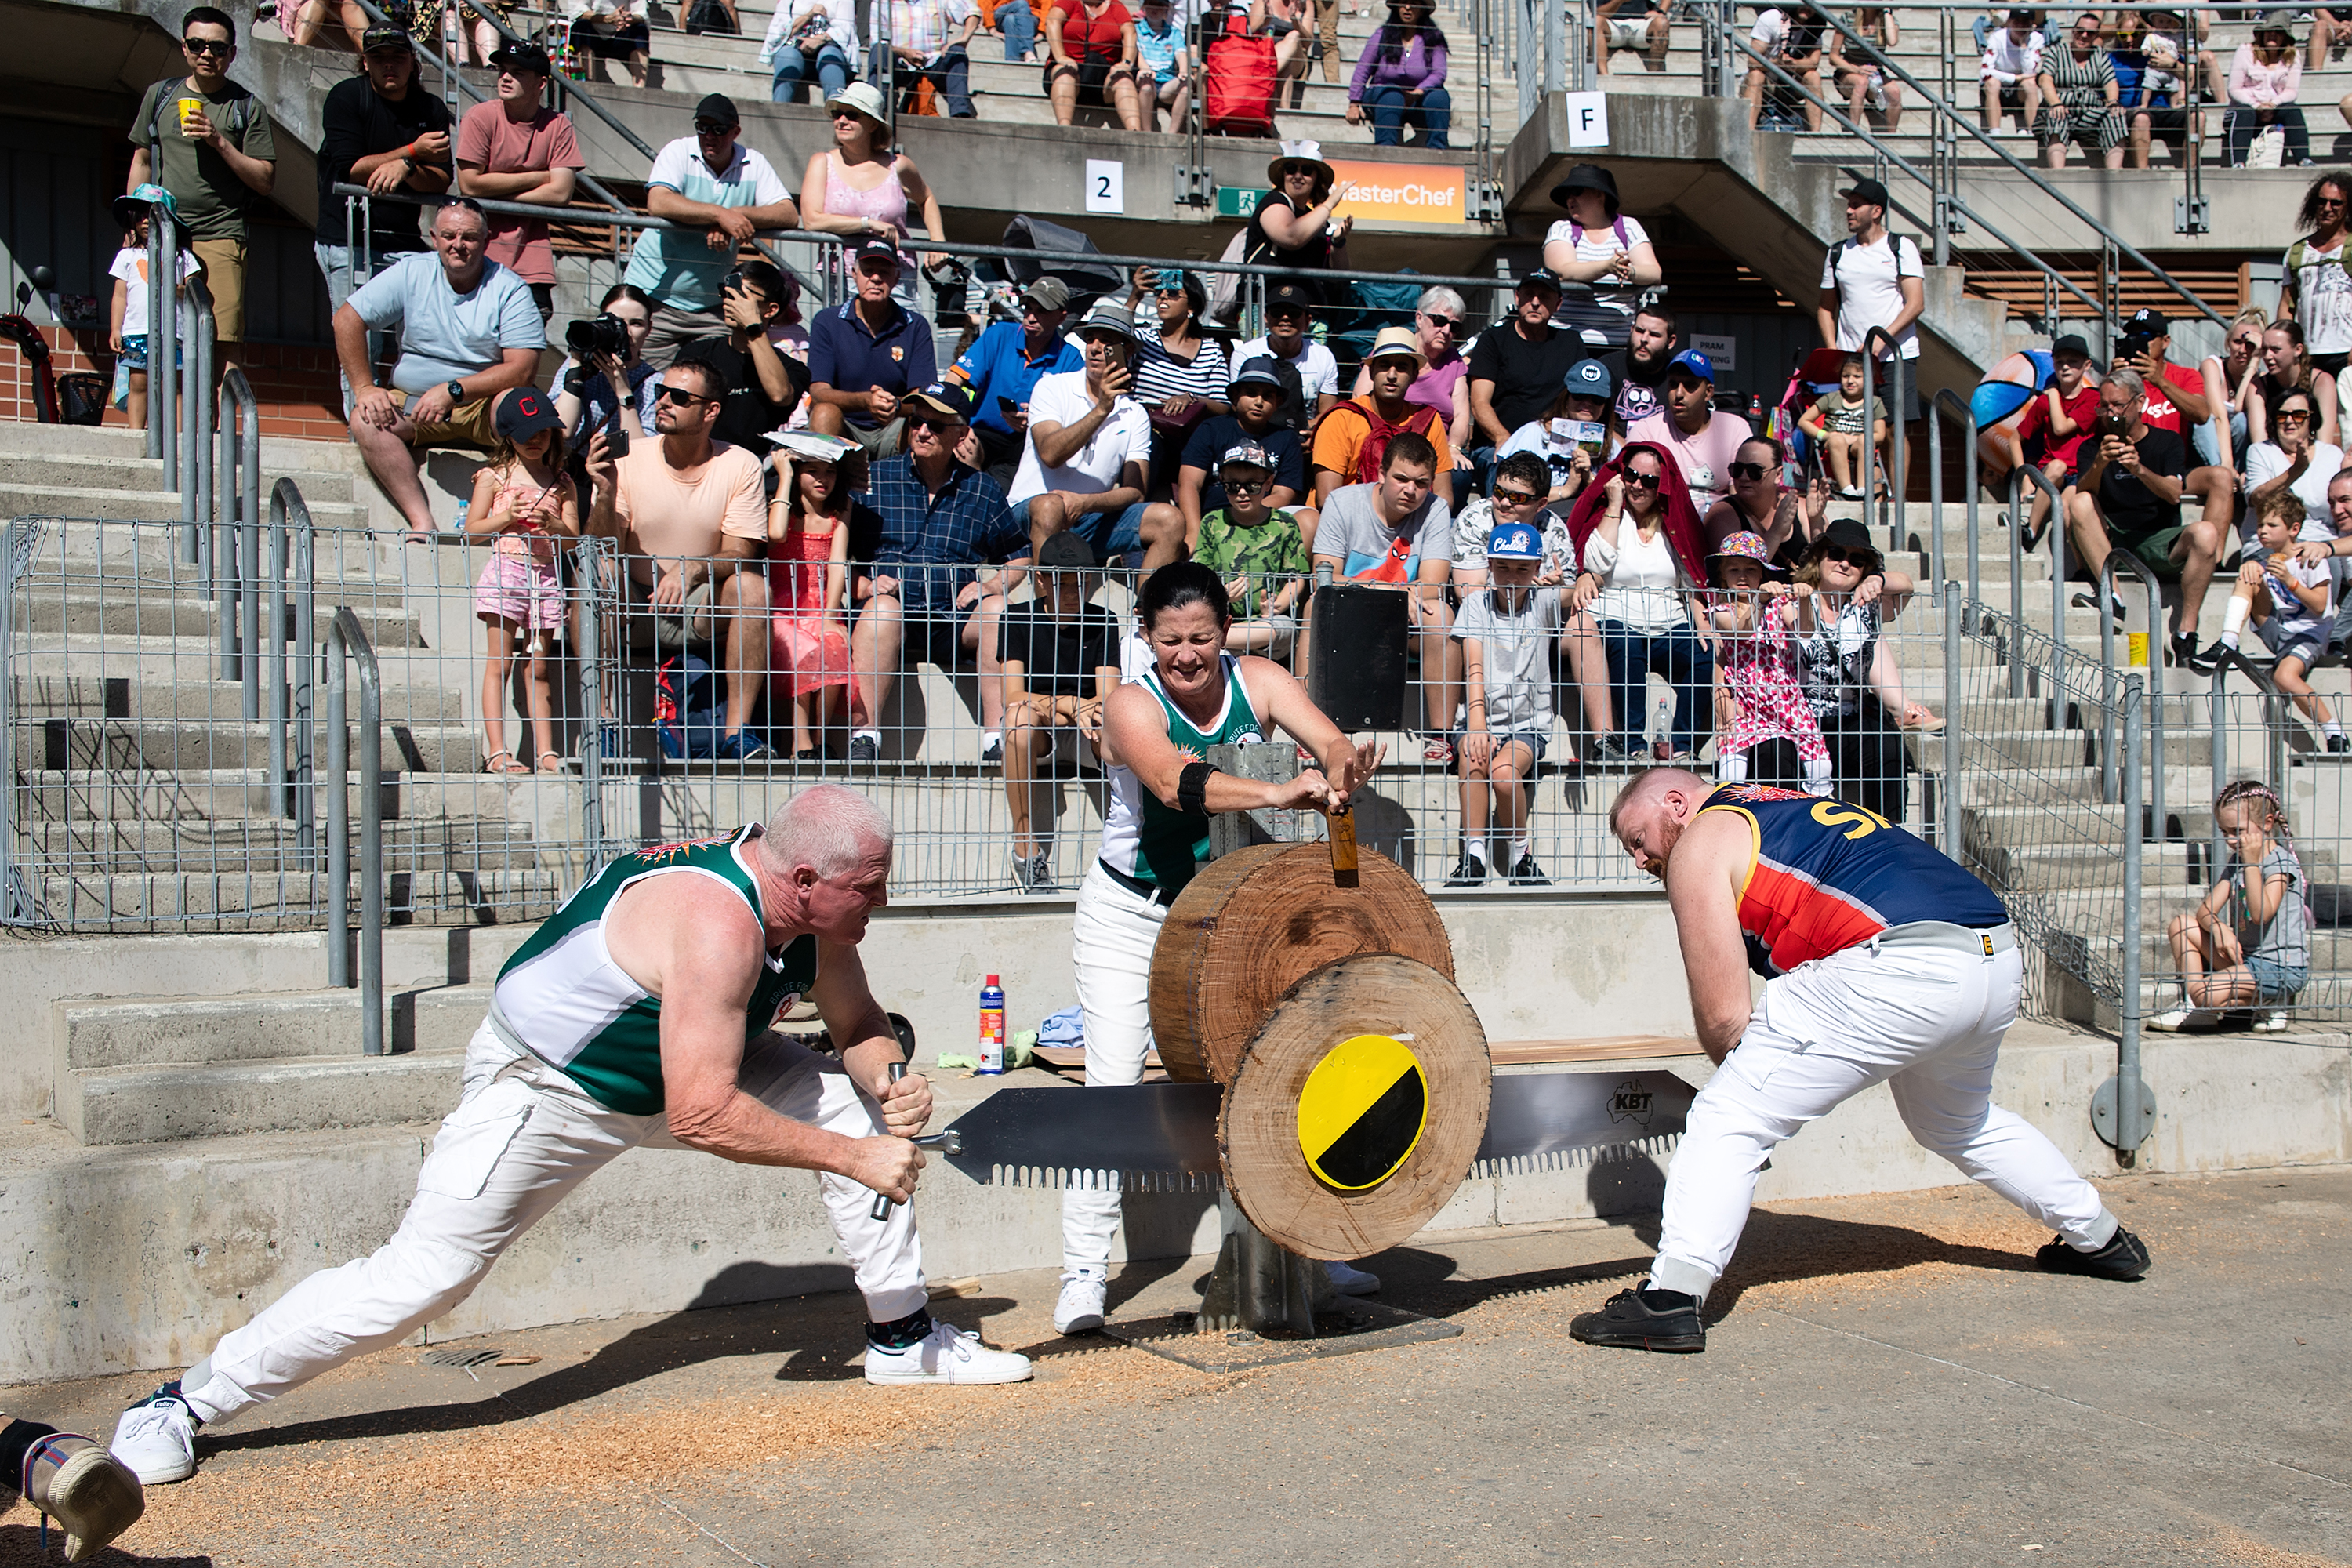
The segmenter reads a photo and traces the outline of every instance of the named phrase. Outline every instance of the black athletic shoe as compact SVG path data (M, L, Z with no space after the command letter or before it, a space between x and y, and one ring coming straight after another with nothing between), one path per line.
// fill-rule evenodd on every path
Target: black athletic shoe
M1465 888L1483 886L1487 879L1487 868L1482 859L1465 853L1460 858L1444 885L1448 888Z
M1544 876L1539 866L1533 858L1531 853L1523 853L1508 873L1509 883L1517 886L1550 886L1550 879Z
M2150 1268L2150 1256L2145 1244L2129 1231L2119 1227L2105 1247L2088 1254L2073 1247L2063 1237L2056 1237L2035 1253L2036 1264L2044 1271L2126 1281L2139 1280Z
M1573 1339L1592 1345L1642 1349L1659 1352L1697 1352L1705 1350L1705 1331L1696 1298L1689 1294L1642 1286L1622 1291L1609 1299L1601 1310L1573 1317L1569 1329Z

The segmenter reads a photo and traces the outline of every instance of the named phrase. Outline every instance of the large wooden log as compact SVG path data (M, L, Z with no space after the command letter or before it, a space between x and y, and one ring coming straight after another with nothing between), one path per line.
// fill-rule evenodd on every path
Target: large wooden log
M1219 1129L1221 1163L1229 1190L1254 1224L1282 1246L1309 1258L1352 1260L1395 1246L1421 1229L1456 1192L1486 1135L1493 1073L1485 1037L1475 1013L1449 978L1426 964L1391 954L1369 954L1331 963L1301 979L1281 998L1249 1045L1226 1091Z
M1156 1047L1173 1079L1231 1082L1243 1051L1283 994L1301 977L1341 958L1371 953L1395 953L1426 964L1450 983L1454 973L1449 939L1430 899L1395 862L1370 848L1360 852L1359 887L1335 887L1328 849L1321 843L1255 846L1222 857L1203 867L1175 901L1158 938L1149 989Z

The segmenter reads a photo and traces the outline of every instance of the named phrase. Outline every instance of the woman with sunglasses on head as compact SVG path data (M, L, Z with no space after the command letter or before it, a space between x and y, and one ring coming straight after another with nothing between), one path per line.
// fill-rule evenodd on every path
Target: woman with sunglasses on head
M909 207L919 207L928 237L944 238L943 221L938 198L911 158L890 153L887 112L878 89L867 82L854 82L827 96L834 146L809 158L802 189L801 216L803 228L844 236L853 240L881 237L901 246L899 281L894 292L912 310L917 263L904 249L909 235ZM938 253L924 253L923 263L929 266L942 258Z
M2263 363L2262 338L2269 319L2265 311L2257 307L2239 313L2229 325L2222 353L2206 356L2199 365L2209 404L2218 411L2215 418L2199 426L2193 434L2200 463L2242 471L2250 442L2248 408L2258 399Z
M1230 372L1223 345L1202 335L1200 320L1208 301L1205 287L1194 274L1169 268L1156 272L1150 300L1134 314L1138 346L1132 366L1134 382L1130 394L1150 416L1152 434L1150 491L1162 494L1174 481L1177 466L1190 434L1204 418L1231 411L1224 400Z
M1676 693L1669 752L1686 764L1705 747L1713 731L1714 658L1709 644L1696 627L1692 593L1708 580L1699 521L1679 467L1654 443L1631 443L1599 470L1569 516L1580 569L1570 590L1568 610L1591 612L1608 665L1614 713L1630 730L1632 740L1596 728L1590 758L1601 765L1638 764L1643 759L1640 732L1646 721L1647 676L1654 672L1668 679Z
M1436 285L1425 289L1416 302L1414 331L1423 359L1422 367L1405 395L1406 401L1436 411L1445 424L1456 470L1471 466L1465 447L1475 435L1468 394L1467 360L1459 348L1471 333L1464 299L1449 286ZM1371 392L1370 366L1368 360L1360 367L1349 395L1361 399Z
M1883 625L1906 605L1916 585L1906 574L1888 569L1860 521L1843 518L1831 522L1807 552L1793 578L1813 589L1810 623L1798 630L1799 678L1833 760L1836 795L1899 825L1905 820L1911 761L1902 732L1940 731L1944 720L1907 698Z
M2280 398L2290 390L2303 390L2311 399L2318 440L2340 446L2336 378L2311 364L2300 324L2290 319L2273 322L2263 331L2263 374L2257 384L2258 397L2248 408L2248 439L2255 444L2270 439L2273 415Z
M2306 352L2315 367L2338 376L2352 359L2352 272L2347 271L2346 233L2352 216L2352 176L2333 171L2317 177L2306 190L2297 219L2302 235L2283 256L2284 279L2278 308L2281 319L2294 319L2304 330Z
M2256 23L2252 39L2236 50L2225 82L2229 107L2224 115L2228 167L2244 167L2252 137L2274 125L2285 134L2282 165L2300 166L2311 163L2307 126L2296 99L2303 68L2295 45L2291 14L2282 9L2264 13Z
M1803 496L1784 485L1786 453L1779 441L1759 436L1742 444L1727 470L1732 483L1729 494L1707 511L1701 525L1710 552L1720 549L1723 541L1735 533L1750 532L1764 540L1768 563L1785 572L1794 572L1821 533L1831 498L1828 478L1818 473Z

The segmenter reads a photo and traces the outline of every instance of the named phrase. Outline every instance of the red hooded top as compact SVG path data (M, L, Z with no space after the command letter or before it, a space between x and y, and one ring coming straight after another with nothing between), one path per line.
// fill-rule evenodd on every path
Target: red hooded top
M1705 586L1709 583L1706 552L1700 520L1679 467L1671 453L1653 442L1631 442L1597 468L1570 510L1568 523L1578 567L1581 572L1585 550L1606 503L1606 480L1621 473L1629 456L1641 450L1654 454L1661 464L1662 499L1664 508L1664 531L1681 568L1693 585Z

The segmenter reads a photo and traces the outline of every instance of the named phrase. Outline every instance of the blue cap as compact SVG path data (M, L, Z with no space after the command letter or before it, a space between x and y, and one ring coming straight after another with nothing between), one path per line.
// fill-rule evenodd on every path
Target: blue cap
M1543 557L1542 536L1533 526L1520 522L1509 522L1498 525L1491 531L1486 543L1486 554L1489 560L1506 560L1540 562Z
M1688 349L1678 353L1669 362L1668 374L1678 368L1683 369L1697 380L1711 384L1715 382L1716 376L1711 361L1707 355L1695 349Z
M1580 395L1605 398L1610 395L1614 381L1607 366L1597 359L1587 358L1579 361L1570 367L1565 375L1563 384L1567 391Z

